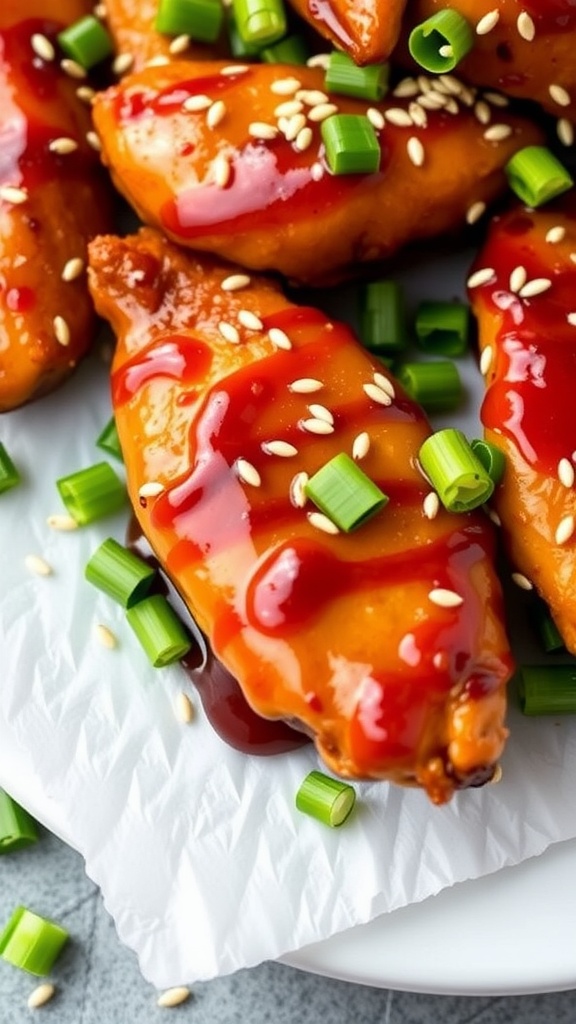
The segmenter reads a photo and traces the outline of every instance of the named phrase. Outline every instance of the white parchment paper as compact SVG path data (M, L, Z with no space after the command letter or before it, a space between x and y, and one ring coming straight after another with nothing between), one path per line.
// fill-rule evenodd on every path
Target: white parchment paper
M88 873L100 887L121 939L137 952L144 976L159 987L208 978L277 957L403 905L423 899L456 882L484 875L541 853L551 843L576 836L576 720L528 720L510 709L511 738L504 758L501 784L458 794L449 807L433 808L423 794L378 784L359 784L357 808L346 826L334 832L297 813L292 800L304 774L318 763L311 748L272 758L247 757L225 746L212 731L192 690L197 716L184 726L173 712L177 695L189 683L179 668L152 670L125 622L122 610L84 581L83 566L101 541L111 535L123 541L127 516L123 515L72 533L58 533L46 526L46 516L62 510L54 480L103 457L93 442L110 415L106 367L94 356L64 388L38 403L0 418L0 436L23 473L24 484L0 497L0 783L38 818L83 853ZM46 579L31 575L23 563L27 553L41 554L55 569ZM117 650L106 650L93 637L96 622L108 624L121 640Z

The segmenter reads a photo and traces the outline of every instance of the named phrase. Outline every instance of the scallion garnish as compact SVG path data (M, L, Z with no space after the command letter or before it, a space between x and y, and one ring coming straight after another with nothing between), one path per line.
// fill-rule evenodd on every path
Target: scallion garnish
M101 462L76 472L57 481L57 486L67 510L79 525L84 525L115 512L123 507L127 499L125 486L107 462Z
M340 780L335 779L317 771L311 771L302 782L296 794L296 808L302 812L331 827L339 827L348 818L355 804L356 794L352 786Z
M191 640L183 625L164 596L157 594L145 598L127 609L126 616L129 624L138 638L150 661L154 667L164 667L182 658L191 648Z
M286 12L282 0L238 0L232 0L232 8L238 32L245 43L253 43L258 44L262 47L274 44L286 34L287 28Z
M309 479L305 485L305 493L318 508L342 531L350 532L363 524L384 506L390 500L350 457L345 453L340 453L329 461Z
M33 820L28 813L7 794L4 790L0 789L0 854L13 852L35 843L38 839L38 834Z
M470 315L468 306L460 302L438 301L424 301L419 305L415 320L415 331L420 347L425 351L451 356L461 355L466 349L468 342L469 325Z
M220 0L160 0L155 22L155 28L160 33L174 36L187 35L194 40L205 42L214 42L218 37L222 27L224 15L224 7Z
M441 9L412 30L408 43L410 53L414 60L426 70L438 74L452 71L471 49L474 43L474 32L466 18L457 11L450 9Z
M504 168L510 187L522 201L532 208L539 207L570 189L574 183L572 177L562 163L545 146L528 146L515 153Z
M295 34L288 36L276 43L263 49L260 53L260 58L263 62L270 63L304 66L310 56L310 51L305 39L301 35Z
M96 445L119 460L123 462L123 457L116 425L114 417L112 417L103 429L96 440Z
M15 486L20 482L20 475L5 447L0 441L0 493L10 489Z
M454 410L461 402L463 391L460 376L456 365L450 360L429 362L412 362L400 364L396 369L396 375L408 394L428 412L445 412Z
M112 538L107 538L94 553L85 567L85 576L88 581L126 608L143 599L147 594L155 577L155 570L131 551L125 548Z
M389 71L389 64L368 65L360 68L347 54L334 50L330 55L329 61L325 76L325 89L336 94L346 95L369 101L379 102L385 95L388 89Z
M259 58L261 50L261 45L245 42L238 31L232 11L228 8L228 19L227 23L228 29L228 38L231 55L237 59L246 59Z
M523 666L518 675L520 705L523 713L530 716L568 714L576 713L576 665L547 665L543 666Z
M533 614L534 625L539 636L543 649L550 654L565 650L565 644L547 605L544 601L538 601L535 606Z
M59 33L57 37L58 43L65 54L85 69L89 69L111 55L114 49L112 39L104 25L94 15L86 15Z
M449 511L458 512L470 511L488 500L494 489L494 483L480 461L474 453L464 434L455 428L446 428L431 435L422 445L419 452L419 461L424 471L443 504Z
M369 283L360 291L360 312L362 341L367 348L378 355L387 354L394 355L404 350L407 343L407 334L405 324L404 304L402 290L396 282L391 280L384 280Z
M506 461L505 456L501 449L491 443L481 439L474 439L470 442L473 452L480 461L496 486L501 480L505 469Z
M68 932L58 924L34 913L23 906L19 906L14 911L5 929L0 935L0 956L7 962L36 976L45 976L50 973L52 967L68 938Z
M369 174L378 171L381 157L380 148L374 128L366 116L351 114L333 114L321 122L321 133L326 152L326 161L331 172L336 175L362 173Z

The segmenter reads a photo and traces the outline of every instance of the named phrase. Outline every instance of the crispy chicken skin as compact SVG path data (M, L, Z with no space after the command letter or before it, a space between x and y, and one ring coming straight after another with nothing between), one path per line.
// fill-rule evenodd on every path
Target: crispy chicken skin
M152 61L160 59L170 60L174 59L170 49L174 38L157 33L154 26L159 4L157 0L106 0L106 23L114 40L118 56L123 55L129 56L133 59L128 66L129 71L137 71ZM197 42L190 42L185 50L179 54L179 59L201 60L218 55L223 56L227 53L224 43L215 46Z
M473 50L458 64L456 74L465 81L486 87L495 88L520 99L534 100L553 115L573 123L576 119L576 7L571 0L502 0L497 4L490 0L412 0L407 9L404 34L396 55L404 62L407 55L407 37L412 28L441 9L450 8L462 13L474 29L490 12L497 11L499 20L488 32L475 33Z
M112 398L126 465L129 491L140 525L222 662L236 676L250 705L264 717L296 720L312 733L325 763L341 776L379 778L424 787L434 802L445 802L455 789L489 780L504 745L505 684L512 664L503 627L501 592L492 564L493 530L485 514L425 516L422 503L429 489L414 461L429 428L422 412L356 342L349 329L316 310L292 305L274 284L208 258L189 255L149 228L128 239L102 237L91 243L89 281L97 308L119 337L112 372ZM388 505L353 533L330 535L315 524L301 491L302 473L312 474L339 452L352 452L355 437L366 432L361 468L389 495ZM140 499L140 486L153 480L165 488L155 499ZM444 590L449 592L453 606L439 605Z
M573 394L576 372L576 202L572 196L535 211L518 207L495 219L474 269L493 269L487 283L470 288L470 297L478 322L487 388L481 414L487 439L502 449L506 456L506 471L493 499L513 565L538 592L547 603L569 650L576 655L576 535L573 531L576 512L574 469L576 454L576 419Z
M387 60L398 39L405 4L405 0L290 0L291 6L321 34L347 53L360 65L380 63Z
M91 5L77 0L2 0L0 14L0 411L7 411L53 388L69 374L90 345L95 321L84 269L87 240L109 226L108 201L97 156L86 140L86 133L91 127L89 110L74 94L80 83L62 72L57 61L45 61L32 50L31 38L36 32L54 40L57 32L89 11ZM78 148L71 152L50 151L51 144L57 147L73 139ZM65 281L62 275L68 264L67 275L75 279Z
M333 282L357 270L362 262L381 260L410 241L432 237L464 226L470 207L493 200L505 188L504 164L517 149L540 140L540 131L524 119L506 116L511 135L495 143L483 138L485 128L468 108L460 108L453 96L444 110L420 110L428 126L416 127L408 112L409 102L392 97L374 112L386 114L386 126L379 132L382 158L379 174L331 175L324 163L317 108L324 107L322 71L311 68L295 67L262 65L242 68L232 75L225 65L184 63L146 69L96 97L94 121L102 142L103 156L116 184L144 221L163 230L171 239L191 248L213 252L255 270L276 270L293 280L313 284ZM335 97L339 112L365 114L367 103ZM197 102L199 110L185 109Z

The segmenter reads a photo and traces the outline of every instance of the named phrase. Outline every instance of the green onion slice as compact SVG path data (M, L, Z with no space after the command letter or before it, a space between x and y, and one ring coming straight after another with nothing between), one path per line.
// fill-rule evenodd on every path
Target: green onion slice
M454 428L446 428L431 435L420 448L419 459L421 466L446 509L453 512L467 512L486 502L494 491L494 484L484 467L473 451L469 443L461 431Z
M519 691L521 711L527 716L569 714L576 713L576 665L566 665L524 666L519 670Z
M404 350L407 344L407 333L405 323L404 301L402 290L396 282L391 280L383 280L369 283L360 291L360 309L361 335L364 345L376 354L394 355Z
M429 362L409 362L401 364L396 369L396 375L409 395L428 412L440 412L451 411L457 408L462 399L463 391L460 375L456 366L451 360Z
M510 186L519 198L530 207L535 208L540 206L569 190L574 184L572 177L562 163L545 146L529 146L520 150L509 160L504 169Z
M482 439L473 439L470 443L474 453L489 474L495 485L499 484L502 478L505 469L506 461L506 457L500 448Z
M123 462L123 458L116 424L114 417L111 418L101 432L96 440L96 445L104 451Z
M173 36L188 35L194 40L205 42L214 42L218 37L222 28L224 16L224 7L220 0L160 0L155 22L155 28L160 33Z
M57 486L64 504L72 517L82 526L117 511L125 505L127 495L124 485L107 462L101 462L76 472L57 481Z
M420 304L417 311L415 321L415 331L420 347L426 351L449 356L458 356L465 352L468 342L470 314L468 306L462 303L445 301L425 301Z
M410 53L414 60L426 70L435 73L451 72L474 46L474 31L466 19L457 11L450 9L442 9L414 28L409 37L408 45Z
M0 854L17 851L38 841L38 834L33 820L28 813L9 796L4 790L0 789Z
M325 88L329 91L337 94L346 95L369 101L380 102L388 90L389 72L389 64L368 65L360 68L348 55L338 51L333 51L330 55L328 66L325 76Z
M9 963L34 975L45 976L50 973L52 967L68 938L68 932L58 924L34 913L23 906L19 906L14 911L5 929L0 935L0 956Z
M240 37L246 43L256 43L263 47L275 43L285 35L287 30L287 22L285 9L282 0L233 0L232 5L233 14Z
M331 172L336 175L362 173L369 174L378 171L381 157L380 148L374 128L366 116L350 114L333 114L321 122L321 133L326 152L326 161Z
M129 624L138 638L150 661L154 667L164 667L180 659L190 650L191 640L183 625L166 599L163 595L154 595L145 598L127 609L126 616Z
M259 58L261 51L261 44L257 44L244 42L239 32L231 9L229 7L227 21L228 39L232 56L237 59L245 59Z
M340 780L335 779L317 771L311 771L302 782L296 794L296 807L300 811L331 827L337 827L343 824L349 816L355 804L356 794L352 786Z
M548 607L544 601L538 601L535 606L534 611L534 624L544 650L550 654L565 650L565 645L562 637Z
M305 65L310 55L310 51L305 39L301 35L295 34L288 36L276 43L263 49L260 53L261 60L267 63L271 63L293 65Z
M94 15L87 15L74 23L58 34L57 39L59 45L65 54L84 68L88 70L111 55L114 49L112 38L103 24Z
M10 489L15 486L20 482L20 475L4 445L0 441L0 493Z
M107 538L94 553L85 567L85 576L88 581L126 608L130 607L147 595L156 574L154 569L136 555L112 538Z
M320 510L344 532L350 532L363 524L384 506L390 500L350 457L345 453L340 453L329 461L309 479L305 486L305 493Z

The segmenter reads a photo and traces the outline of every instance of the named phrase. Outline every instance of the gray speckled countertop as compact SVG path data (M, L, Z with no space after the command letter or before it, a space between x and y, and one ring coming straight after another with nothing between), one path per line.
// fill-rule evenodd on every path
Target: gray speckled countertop
M38 980L0 960L0 1024L28 1024L33 1015L54 1024L149 1024L165 1019L186 1020L198 1024L343 1024L461 1024L573 1024L576 1020L576 992L502 998L452 997L394 992L350 984L307 974L277 963L265 963L256 968L194 986L190 999L175 1009L161 1009L156 1006L157 992L142 978L134 955L119 944L113 924L94 885L86 877L81 857L44 830L36 846L0 858L0 930L20 903L65 925L72 938L54 967L51 979L57 988L54 1000L34 1012L27 1008L27 1000Z

